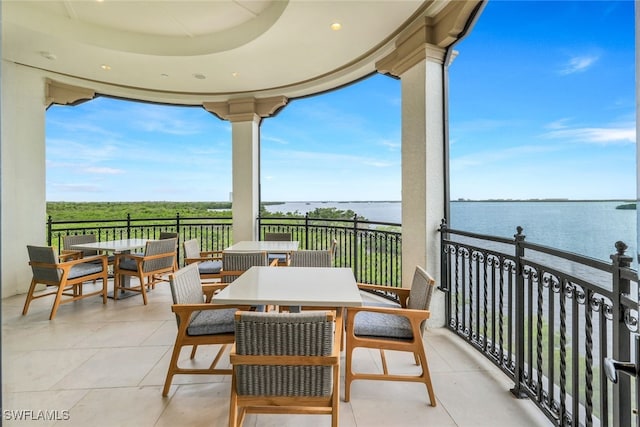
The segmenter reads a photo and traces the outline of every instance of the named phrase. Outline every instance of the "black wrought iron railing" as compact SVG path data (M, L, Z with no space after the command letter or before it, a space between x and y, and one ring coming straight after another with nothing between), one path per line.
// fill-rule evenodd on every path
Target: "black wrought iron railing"
M258 221L261 237L266 232L291 232L294 240L300 241L300 249L330 249L335 244L334 265L341 267L351 267L358 281L364 283L384 284L390 286L401 286L401 248L402 244L401 229L399 224L361 220L356 215L351 219L330 219L312 218L307 214L304 218L296 220L289 217L259 217Z
M622 373L616 385L607 381L605 373L605 358L627 361L635 359L635 342L638 331L638 273L630 268L631 258L625 254L626 245L619 241L609 263L527 242L522 229L518 228L513 240L450 229L443 223L440 229L442 249L441 288L446 294L446 312L447 326L494 363L514 381L513 392L517 397L529 397L556 426L630 426L638 417L632 413L637 406L636 378Z
M300 249L330 249L334 247L334 265L341 267L352 267L357 281L365 283L374 283L392 286L401 286L401 230L399 224L375 222L360 220L356 217L352 219L328 219L312 218L308 214L304 217L267 217L257 218L261 239L265 232L276 231L292 232L292 238L300 242ZM171 218L133 218L128 214L124 219L116 219L73 221L57 221L49 217L47 223L48 244L56 247L60 252L63 248L63 236L71 234L95 234L99 241L133 238L157 239L161 232L178 232L180 243L193 238L198 239L202 250L221 250L233 244L232 221L231 217L183 217L178 214ZM179 256L181 256L181 245L179 245Z

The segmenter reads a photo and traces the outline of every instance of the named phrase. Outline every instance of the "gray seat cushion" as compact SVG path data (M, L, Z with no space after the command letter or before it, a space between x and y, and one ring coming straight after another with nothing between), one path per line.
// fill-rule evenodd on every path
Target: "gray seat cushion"
M235 332L235 314L237 310L236 308L228 309L205 310L194 313L194 315L187 330L187 334L192 336L199 335L211 335L233 333Z
M135 261L135 260L127 258L120 261L119 266L120 269L124 270L137 271L137 265Z
M356 336L383 337L401 340L412 340L413 336L409 320L403 316L384 313L364 312L360 312L356 314L355 320L354 331Z
M222 268L222 261L205 261L199 263L198 266L199 274L217 274L221 272Z
M97 273L102 272L102 265L93 263L84 263L75 265L70 269L68 279L72 279L88 275Z

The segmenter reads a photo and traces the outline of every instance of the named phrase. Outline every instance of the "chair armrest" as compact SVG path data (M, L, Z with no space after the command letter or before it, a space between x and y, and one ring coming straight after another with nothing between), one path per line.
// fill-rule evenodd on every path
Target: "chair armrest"
M430 310L419 310L402 308L367 306L363 306L361 307L347 307L346 322L346 331L351 335L355 335L354 329L355 325L355 317L358 312L370 312L403 316L409 320L414 336L421 336L420 325L430 317Z
M276 258L268 265L271 267L278 267L278 261L280 261Z
M178 316L180 327L187 328L192 314L196 311L210 310L231 309L229 308L247 311L251 308L250 306L238 305L229 305L205 303L204 302L200 304L173 304L170 309Z
M358 283L357 285L359 289L364 290L370 290L389 293L392 293L398 296L402 308L406 308L410 292L410 288L403 288L387 286L371 284Z
M203 294L206 296L206 301L211 301L212 298L214 294L223 289L229 284L227 283L202 283Z
M59 256L59 259L64 261L69 260L79 259L83 257L83 252L79 250L62 250L62 251Z
M212 261L221 260L221 258L211 257L196 257L194 258L184 258L184 260L186 264L190 264L195 262L199 262Z
M206 259L210 258L219 259L221 260L223 251L219 250L215 251L201 251L200 253L200 257Z
M107 255L96 255L91 257L82 258L61 262L55 264L39 262L30 261L29 265L37 267L54 268L61 269L67 271L71 269L75 265L86 263L91 263L97 260L101 260L103 265L103 269L107 269Z

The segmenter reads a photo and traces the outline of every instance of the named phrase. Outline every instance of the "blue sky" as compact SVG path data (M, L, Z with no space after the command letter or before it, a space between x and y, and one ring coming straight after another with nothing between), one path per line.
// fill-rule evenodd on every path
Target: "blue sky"
M455 47L459 53L449 70L451 199L513 198L628 199L636 198L634 19L634 1L510 1L490 0L470 35ZM104 97L73 107L52 106L47 112L47 201L227 201L231 190L231 125L201 109L128 102ZM262 199L266 201L329 200L400 200L400 108L400 81L378 75L334 92L291 101L277 116L261 122Z

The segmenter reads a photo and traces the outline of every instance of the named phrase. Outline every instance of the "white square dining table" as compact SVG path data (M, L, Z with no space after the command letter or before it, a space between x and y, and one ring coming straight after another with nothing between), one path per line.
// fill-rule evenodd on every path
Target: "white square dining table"
M87 243L72 245L69 249L84 250L92 250L105 251L117 253L130 253L132 250L146 247L146 242L150 239L135 238L133 239L125 239L106 241ZM134 296L140 294L136 292L126 291L123 289L118 295L118 299L122 299ZM122 282L125 287L128 287L130 282L130 277L122 275ZM109 298L113 298L113 292L108 293Z
M261 251L277 253L287 253L298 250L299 245L299 241L240 241L224 249L223 252L248 252Z
M135 238L133 239L126 239L105 241L72 245L70 249L85 250L90 250L107 251L117 253L124 253L129 252L134 249L144 248L148 239Z
M327 267L271 267L253 266L213 297L212 302L219 304L266 305L297 306L338 307L361 306L362 300L351 268Z

